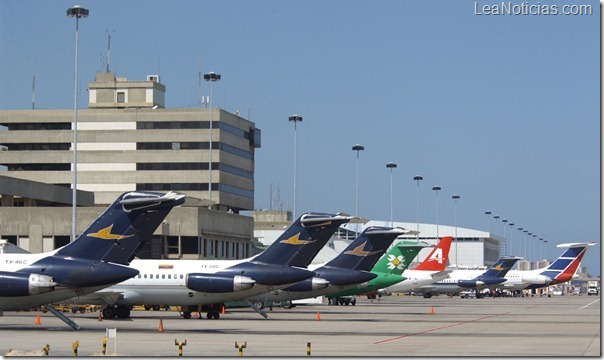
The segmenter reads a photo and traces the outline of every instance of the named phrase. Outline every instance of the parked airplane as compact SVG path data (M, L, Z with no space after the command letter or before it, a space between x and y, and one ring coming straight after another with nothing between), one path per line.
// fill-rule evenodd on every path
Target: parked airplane
M375 278L354 288L333 293L329 293L328 297L331 299L330 303L335 304L340 304L343 302L339 297L354 295L367 295L368 298L375 298L380 290L405 280L403 273L422 249L427 246L424 244L420 244L415 241L402 240L396 244L383 256L378 261L371 270L371 273L376 274Z
M276 290L313 277L316 273L305 269L312 261L340 225L349 221L352 217L335 214L307 213L301 216L270 246L261 253L250 258L233 260L132 260L131 267L141 272L136 277L81 298L81 302L104 306L103 316L107 318L119 317L124 318L129 316L131 306L145 304L180 305L185 318L191 317L191 312L199 311L197 307L204 304L208 318L218 318L224 302L240 300L254 295ZM327 286L326 282L312 282L312 288L319 288Z
M74 297L81 297L138 275L139 271L127 266L146 240L150 238L155 230L173 208L182 204L185 196L173 193L137 192L124 193L74 241L54 251L36 254L0 254L0 310L15 310L44 305L52 312L75 329L80 327L48 304Z
M569 281L573 278L588 247L598 244L594 242L588 243L571 243L556 245L560 248L567 248L554 262L545 268L532 270L511 270L505 277L507 281L501 284L501 288L512 291L529 289L536 289Z
M453 239L450 235L442 238L436 247L432 251L419 265L412 269L407 269L402 273L406 279L393 285L386 287L384 290L388 292L407 292L411 291L423 293L424 297L428 298L432 296L431 289L431 284L446 278L451 271L445 270L450 248Z
M277 301L289 301L300 299L312 298L357 287L379 276L370 271L385 251L398 236L415 232L399 228L372 226L363 230L355 240L348 245L344 251L325 264L313 264L308 268L316 273L315 277L288 287L269 293L260 294L248 299L258 303L261 307L266 303ZM313 287L313 283L326 283L327 287L319 288Z
M480 292L485 289L489 289L492 291L506 281L505 276L521 257L502 257L487 270L455 270L451 272L447 278L432 284L432 293L458 293L464 289L476 289L476 297L481 297Z

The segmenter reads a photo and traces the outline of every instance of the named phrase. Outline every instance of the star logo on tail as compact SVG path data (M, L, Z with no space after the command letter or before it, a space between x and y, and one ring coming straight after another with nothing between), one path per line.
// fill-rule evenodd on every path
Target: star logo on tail
M303 245L315 242L315 240L301 240L299 239L300 233L297 234L285 240L280 241L281 243L293 245Z
M120 240L131 237L134 235L129 235L125 236L117 234L112 234L111 232L113 225L113 224L106 228L102 229L95 233L91 233L87 234L87 236L94 237L106 240Z
M359 256L363 257L380 253L380 251L367 251L363 250L366 244L366 242L351 250L347 250L349 251L344 252L344 254Z

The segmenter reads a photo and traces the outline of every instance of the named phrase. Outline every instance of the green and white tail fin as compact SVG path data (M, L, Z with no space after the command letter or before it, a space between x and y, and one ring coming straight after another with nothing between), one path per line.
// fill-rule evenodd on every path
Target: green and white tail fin
M402 275L403 271L408 267L422 249L428 245L411 241L399 241L376 263L371 272L393 275Z

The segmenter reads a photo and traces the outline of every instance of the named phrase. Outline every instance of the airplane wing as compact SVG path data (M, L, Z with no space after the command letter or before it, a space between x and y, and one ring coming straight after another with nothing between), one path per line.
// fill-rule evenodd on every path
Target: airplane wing
M446 279L452 271L453 270L444 270L442 271L436 272L430 275L434 281L435 282L437 282Z
M107 304L113 305L119 300L125 297L124 291L112 291L110 290L104 291L100 291L86 295L80 298L80 302L84 303L89 301L96 304L101 302Z

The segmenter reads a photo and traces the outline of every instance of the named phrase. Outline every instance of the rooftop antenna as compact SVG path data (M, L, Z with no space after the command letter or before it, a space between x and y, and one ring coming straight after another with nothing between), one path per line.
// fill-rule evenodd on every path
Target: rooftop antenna
M111 37L108 29L106 30L108 38L107 43L107 58L106 69L106 73L109 73L110 63L110 39Z

